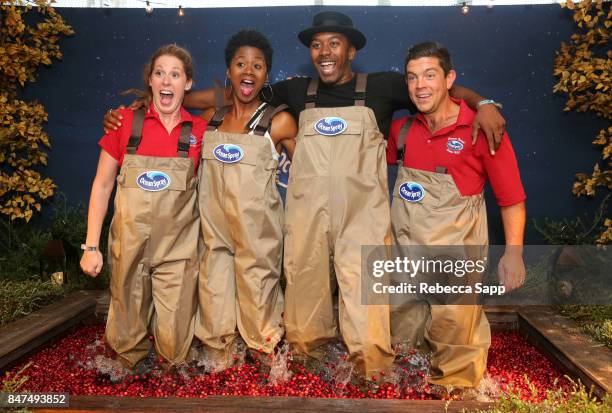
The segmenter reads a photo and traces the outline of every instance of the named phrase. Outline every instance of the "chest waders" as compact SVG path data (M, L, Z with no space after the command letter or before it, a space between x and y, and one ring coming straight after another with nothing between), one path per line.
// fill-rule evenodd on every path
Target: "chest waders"
M217 111L209 123L203 146L200 172L199 203L203 241L205 249L200 266L199 293L199 307L195 334L206 346L209 357L213 362L216 370L223 370L232 364L232 344L239 333L250 348L270 353L284 334L282 322L283 296L280 284L282 249L283 205L275 183L275 177L278 161L273 158L269 138L264 136L269 129L272 117L283 108L267 106L252 134L222 132L217 130L229 108L225 107Z
M118 177L113 216L109 238L109 261L111 273L111 299L106 330L106 340L123 362L132 367L147 354L152 345L148 338L149 326L154 334L156 352L172 364L181 363L185 358L193 337L198 269L199 262L197 244L199 225L196 188L197 184L193 161L187 156L192 123L183 121L176 158L137 155L136 151L140 143L145 110L137 110L134 115L132 133Z
M468 196L461 196L451 175L446 173L445 167L438 167L436 172L432 172L403 167L404 144L411 121L400 130L398 142L398 162L400 166L394 190L391 211L394 238L399 245L420 245L473 246L471 255L485 256L488 243L488 234L486 208L483 194ZM475 305L431 305L431 316L427 323L425 334L425 339L432 351L430 381L435 384L474 387L478 385L486 368L488 350L491 342L490 326L481 306ZM421 200L414 202L404 199L400 194L400 187L408 181L421 185L424 195ZM406 327L399 319L393 326L398 328L397 335L407 335L402 329ZM420 304L416 304L414 308L408 308L406 312L418 312Z
M332 300L333 282L330 276L330 258L333 263L339 288L339 321L341 335L359 372L369 378L389 369L394 357L390 342L389 305L362 305L361 245L384 245L390 243L390 224L384 140L378 128L373 110L364 106L367 75L357 73L355 107L315 108L318 79L313 79L308 88L306 109L300 114L299 127L289 181L286 203L287 218L284 257L285 274L287 278L285 316L286 335L289 342L306 354L313 355L316 348L328 340L338 336Z

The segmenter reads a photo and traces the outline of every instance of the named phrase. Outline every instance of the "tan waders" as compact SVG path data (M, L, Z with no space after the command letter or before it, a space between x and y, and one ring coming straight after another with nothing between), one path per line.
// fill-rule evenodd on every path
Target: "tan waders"
M318 346L337 336L332 297L333 281L330 276L330 259L333 263L339 288L339 320L342 337L359 372L370 378L389 368L394 358L390 342L389 307L385 305L362 305L361 245L384 245L390 243L390 224L384 142L372 110L364 105L367 78L365 74L357 74L355 107L314 108L319 79L313 79L309 87L306 108L300 115L296 147L291 169L286 202L287 219L284 258L285 274L287 279L285 316L286 338L300 350L311 355Z
M114 206L115 210L109 236L109 261L111 273L111 299L106 330L106 340L126 365L132 367L147 354L152 344L148 338L150 328L155 338L155 346L158 353L171 364L181 363L185 358L193 337L198 267L197 241L199 228L199 219L197 209L196 180L193 161L187 157L192 122L183 122L181 132L177 157L170 158L135 155L140 142L144 117L144 110L137 110L132 125L132 133L119 175Z
M461 196L451 175L442 167L437 168L438 172L432 172L400 167L394 189L391 211L394 236L399 245L420 245L477 246L473 248L467 248L481 257L485 255L488 236L486 209L483 195ZM430 381L435 384L474 387L478 385L486 369L487 355L491 340L489 324L480 305L431 305L431 314L425 333L425 339L432 349ZM413 320L400 320L401 312L397 314L397 323L392 324L393 333L402 336L410 335L405 328L415 328L422 323L422 303L403 309L404 313L410 314ZM407 126L400 131L398 147L398 162L403 162L403 143L408 130Z
M264 114L256 113L254 117L262 115L252 134L242 134L216 131L228 109L218 110L209 123L203 148L200 172L199 206L205 251L201 261L199 285L199 307L195 335L207 346L207 350L216 365L215 370L221 370L232 365L231 345L237 336L236 327L249 348L270 353L283 335L284 330L282 325L283 295L279 282L281 274L283 210L282 202L275 183L277 161L273 156L270 138L265 136L272 118L281 108L265 106Z

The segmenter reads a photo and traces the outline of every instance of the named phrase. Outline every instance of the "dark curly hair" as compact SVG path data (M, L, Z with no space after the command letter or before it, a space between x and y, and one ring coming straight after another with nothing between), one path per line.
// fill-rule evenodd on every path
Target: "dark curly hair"
M259 31L252 29L245 29L239 31L230 38L225 49L225 57L226 67L229 67L234 56L239 48L245 46L254 47L262 51L265 60L268 74L270 72L272 64L273 50L268 39Z

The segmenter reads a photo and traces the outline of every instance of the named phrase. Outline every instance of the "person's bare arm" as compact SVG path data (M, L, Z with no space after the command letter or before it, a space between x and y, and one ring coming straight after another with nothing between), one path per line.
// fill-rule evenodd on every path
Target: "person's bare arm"
M96 175L92 187L89 205L87 223L87 233L85 245L99 247L99 241L103 223L108 207L109 200L113 189L118 169L118 162L110 155L105 151L101 149ZM101 271L103 263L103 257L99 248L95 251L85 251L81 259L80 264L83 272L93 277L97 276Z
M492 104L485 104L478 107L478 103L484 99L482 96L470 89L455 84L450 91L450 95L455 98L465 100L468 106L478 112L474 120L472 134L472 142L475 143L478 135L478 130L482 129L486 136L492 156L501 143L502 138L505 131L506 122L496 106Z
M271 131L271 136L275 147L278 148L280 145L285 148L290 159L292 159L295 148L295 137L297 133L297 125L292 115L285 111L276 114L272 120Z
M199 116L207 121L210 121L214 115L216 111L214 107L211 107L200 114Z
M214 108L216 105L216 94L223 91L223 89L215 88L208 88L210 89L196 90L192 91L186 94L183 101L183 106L189 109L206 110L210 108ZM229 105L232 103L230 94L225 89L224 96L223 105Z
M510 291L520 287L525 282L525 266L523 260L523 245L526 216L525 202L521 202L515 205L500 207L506 242L506 249L504 254L501 258L498 267L500 283L506 287L506 291Z

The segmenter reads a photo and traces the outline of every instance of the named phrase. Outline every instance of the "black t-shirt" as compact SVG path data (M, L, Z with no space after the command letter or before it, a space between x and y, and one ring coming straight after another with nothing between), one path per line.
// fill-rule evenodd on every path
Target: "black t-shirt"
M396 72L378 72L368 74L365 105L373 110L380 130L384 135L388 138L393 112L402 109L407 109L413 113L417 110L408 95L403 75ZM310 78L303 77L281 81L273 85L274 96L273 101L274 106L283 103L288 105L297 120L299 113L305 109L306 94ZM327 85L320 81L317 94L316 107L340 107L353 106L356 82L356 75L352 80L340 85Z

